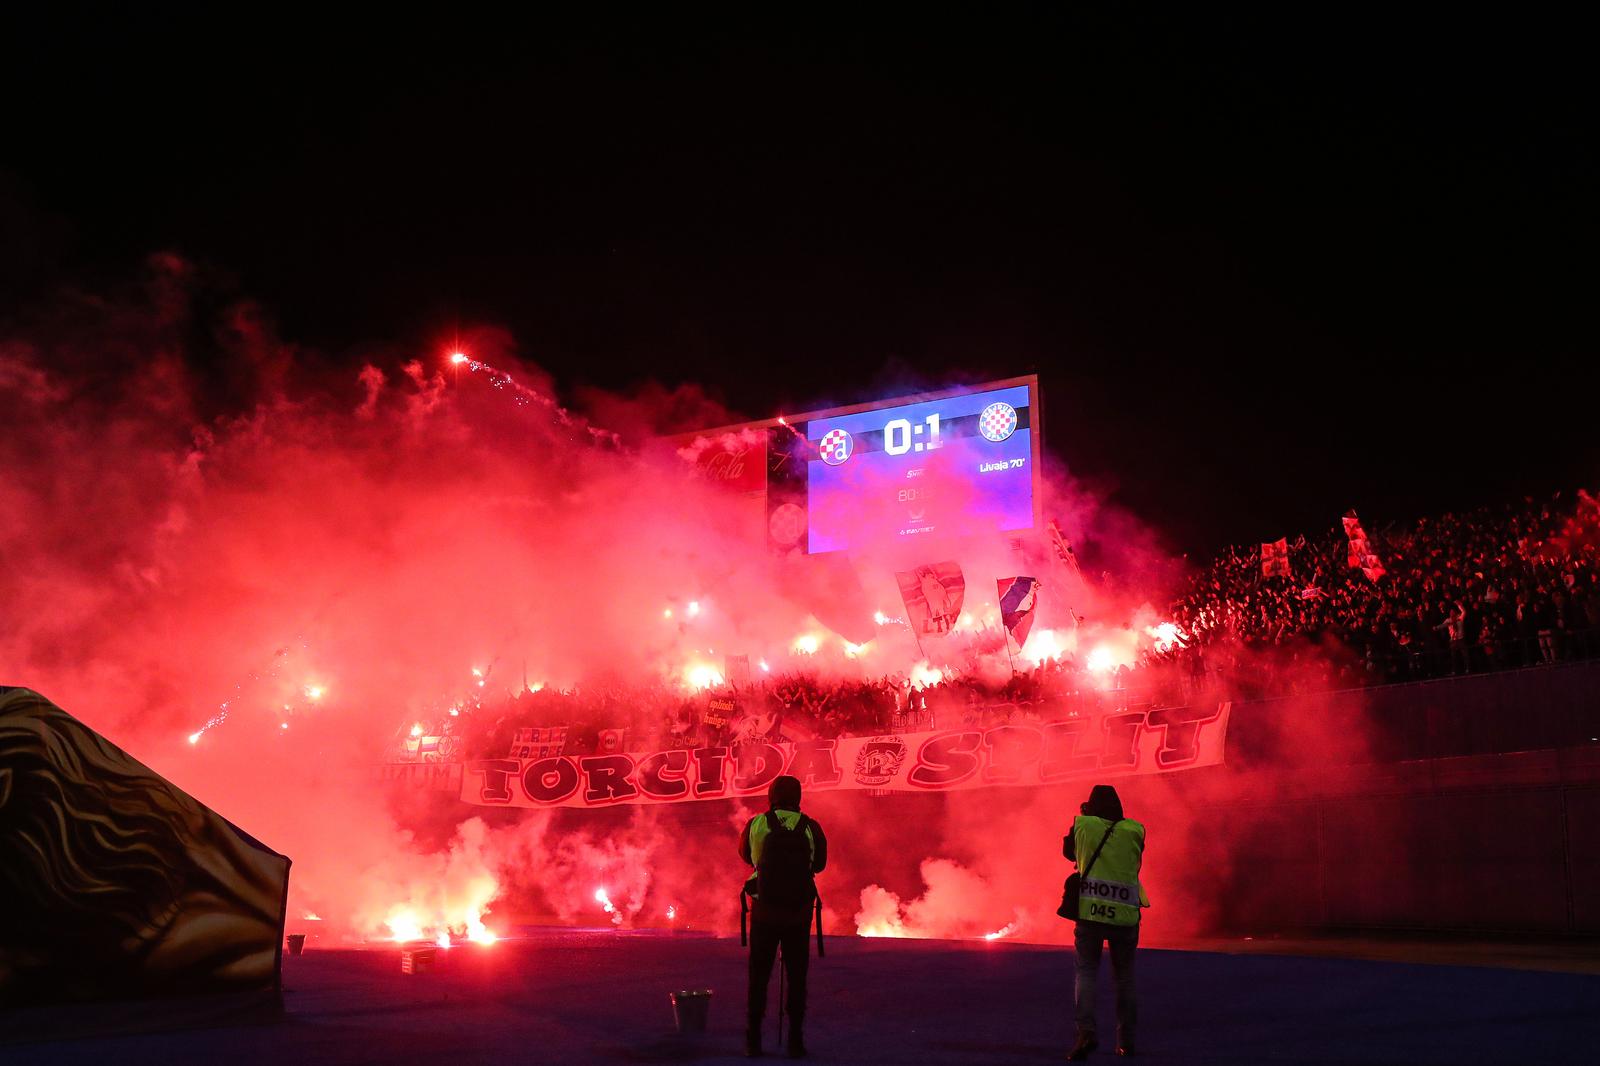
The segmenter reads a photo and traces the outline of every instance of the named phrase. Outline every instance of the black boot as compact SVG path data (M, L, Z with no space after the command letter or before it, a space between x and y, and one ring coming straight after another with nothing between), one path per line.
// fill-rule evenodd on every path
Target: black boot
M745 1036L745 1057L761 1057L763 1054L761 1036L761 1022L757 1020L747 1025Z
M788 1034L787 1047L788 1057L796 1059L805 1057L807 1053L803 1038L803 1019L796 1017L791 1020Z
M1075 1045L1067 1056L1070 1061L1084 1061L1098 1046L1096 1034L1092 1031L1080 1031Z

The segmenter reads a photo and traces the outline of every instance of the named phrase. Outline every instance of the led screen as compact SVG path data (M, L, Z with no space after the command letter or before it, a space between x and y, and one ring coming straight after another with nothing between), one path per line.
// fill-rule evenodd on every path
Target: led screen
M913 537L940 532L964 533L1029 529L1034 523L1034 462L1032 410L1029 386L1021 385L808 420L803 434L810 445L805 472L808 552L817 553L847 549L858 538Z

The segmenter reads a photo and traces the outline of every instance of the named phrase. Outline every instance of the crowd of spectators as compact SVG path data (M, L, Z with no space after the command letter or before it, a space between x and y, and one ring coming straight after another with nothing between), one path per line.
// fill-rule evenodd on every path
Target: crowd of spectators
M1371 576L1349 565L1346 536L1340 528L1313 540L1300 535L1288 547L1289 576L1264 576L1260 545L1230 548L1196 576L1171 611L1187 640L1168 654L1191 670L1229 678L1242 695L1270 694L1283 683L1309 683L1325 688L1396 682L1544 664L1600 654L1600 503L1583 492L1421 519L1414 526L1376 530L1368 536L1384 572Z
M1265 576L1260 545L1231 547L1195 574L1170 608L1178 636L1169 642L1144 641L1135 663L1097 669L1069 654L999 676L976 667L978 655L1001 648L998 629L968 635L970 669L852 681L812 673L762 674L750 683L689 693L669 682L605 679L575 689L529 691L408 726L413 754L426 754L427 737L442 757L502 756L531 730L564 730L557 745L568 754L610 750L648 751L762 740L822 738L1039 720L1097 706L1173 706L1198 697L1254 698L1539 665L1600 656L1600 503L1582 491L1577 496L1523 501L1368 531L1381 571L1351 567L1343 527L1288 544L1288 575Z
M812 673L773 674L743 686L722 685L689 694L669 684L598 683L564 690L525 691L501 700L490 700L409 725L397 739L403 750L408 743L415 754L471 758L504 755L519 743L550 744L552 730L564 730L555 742L565 754L620 750L640 752L766 740L800 740L967 726L983 728L1014 721L1038 721L1071 708L1127 704L1131 699L1164 702L1144 692L1137 695L1122 687L1135 673L1127 669L1094 676L1065 659L1021 668L1008 682L988 684L976 673L945 672L915 680L903 674L867 680L831 678Z

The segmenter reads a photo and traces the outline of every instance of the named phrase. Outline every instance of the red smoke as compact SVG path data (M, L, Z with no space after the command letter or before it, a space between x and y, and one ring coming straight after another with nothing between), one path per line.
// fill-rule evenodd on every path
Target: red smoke
M490 821L453 806L396 816L373 771L385 743L402 724L434 713L476 681L503 693L523 681L567 687L609 674L705 681L729 651L857 677L924 669L904 629L884 623L866 645L849 645L817 622L789 573L742 531L740 501L692 478L672 447L632 445L686 411L702 423L718 411L693 389L584 397L604 430L562 410L546 377L518 358L513 340L488 329L462 340L464 354L374 352L358 370L323 371L321 359L277 338L260 310L244 303L204 312L215 295L184 260L157 256L143 289L115 296L71 294L0 338L0 560L0 681L37 689L293 860L291 928L309 914L352 936L462 935L515 909L593 925L609 920L594 895L602 888L624 922L663 922L669 905L688 924L725 929L741 876L732 841L746 811L721 803L576 816L545 812ZM1058 937L1059 841L1077 797L999 791L905 801L823 795L807 801L840 844L824 882L834 930L863 925L920 935ZM1170 565L1151 534L1060 478L1046 507L1075 535L1099 536L1118 583L1057 586L1043 606L1039 638L1127 662L1161 616L1147 605ZM1006 544L930 542L869 546L854 555L866 595L884 616L902 613L891 574L909 562L959 556L972 579L974 613L993 612L992 579L1019 570ZM1155 870L1177 856L1177 838L1152 831ZM1144 784L1133 798L1172 804L1171 786ZM999 678L1010 669L998 648L977 666ZM919 819L910 852L900 813ZM1075 629L1067 600L1087 621Z

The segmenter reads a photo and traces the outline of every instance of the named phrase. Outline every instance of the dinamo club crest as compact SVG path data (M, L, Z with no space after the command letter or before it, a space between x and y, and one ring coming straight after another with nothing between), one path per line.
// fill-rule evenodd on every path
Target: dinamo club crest
M829 466L837 466L845 462L853 452L853 439L849 433L842 429L834 429L827 433L818 443L819 457Z
M867 741L858 752L855 767L855 779L860 785L876 787L886 785L896 777L906 757L908 747L900 736L878 736Z

